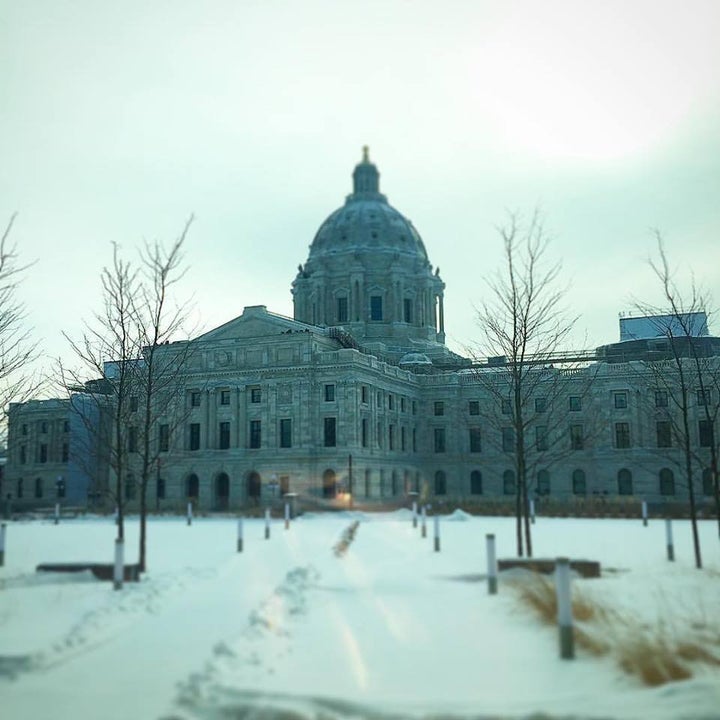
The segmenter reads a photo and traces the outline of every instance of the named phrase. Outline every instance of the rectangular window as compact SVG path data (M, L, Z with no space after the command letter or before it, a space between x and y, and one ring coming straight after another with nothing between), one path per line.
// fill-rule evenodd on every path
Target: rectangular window
M412 428L412 450L413 452L417 452L417 433L416 428Z
M513 427L502 427L502 448L504 452L515 452L515 433Z
M570 444L572 450L580 450L584 449L584 429L582 424L574 424L570 426Z
M292 447L292 422L290 418L280 419L279 429L280 431L280 448L288 448Z
M165 499L166 495L165 486L165 480L160 477L156 477L156 496L158 500Z
M66 421L63 421L63 432L65 433L69 433L70 429L70 423L68 420L64 420Z
M336 447L336 417L326 417L324 420L324 447Z
M444 453L446 450L446 437L444 428L434 428L434 449L435 453Z
M405 397L401 397L400 404L400 408L401 412L405 413L406 411L406 401Z
M481 453L481 429L478 427L469 428L469 445L471 453Z
M409 298L405 298L403 302L404 318L404 322L409 324L413 322L413 301Z
M159 452L169 452L169 441L170 437L169 426L168 424L161 424L159 427L159 431L158 446Z
M40 432L44 434L48 433L48 425L47 421L41 421L40 426Z
M128 426L128 452L134 453L137 452L137 448L138 430L137 426Z
M370 296L370 320L375 321L383 321L383 307L382 296Z
M324 398L325 402L335 402L335 384L324 384Z
M368 419L364 417L361 421L361 443L362 447L368 447Z
M261 420L250 420L250 426L249 447L253 449L257 449L261 447Z
M668 394L666 390L655 390L655 407L668 407Z
M348 299L345 295L337 298L337 323L343 323L348 321Z
M262 397L261 389L256 387L255 388L251 388L250 393L250 400L252 404L257 404L261 403Z
M26 464L27 460L27 452L26 445L21 445L20 448L19 456L19 460L20 464Z
M26 436L28 433L28 428L27 424L23 424L22 427L22 435Z
M394 447L394 426L395 425L391 424L388 427L388 449L393 451Z
M230 390L220 390L220 405L226 406L230 405Z
M613 396L614 398L614 407L617 409L626 409L628 406L628 395L626 391L619 392L615 392Z
M656 424L657 448L666 448L671 447L672 443L671 425L670 421L658 421Z
M191 423L189 427L189 450L194 451L199 450L200 446L200 423Z
M65 481L62 476L57 479L56 484L56 494L57 498L62 498L66 497L66 485Z
M623 422L615 423L615 447L619 449L626 449L630 447L630 432L629 423Z
M394 407L394 397L391 393L388 396L388 409L393 411Z
M406 430L405 426L401 426L401 450L404 451L406 450Z
M219 430L218 445L219 449L229 449L230 445L230 422L224 421L219 423Z
M137 395L132 395L130 398L130 411L135 413L138 409L139 404Z
M701 447L711 447L713 444L713 430L712 423L706 419L699 421L699 443Z
M703 391L702 389L698 389L696 393L697 395L697 405L702 406L710 405L712 401L712 393L710 389L706 389Z
M368 387L364 385L362 386L361 387L361 401L364 405L368 403Z
M536 451L548 451L548 431L547 426L535 426Z
M201 393L198 391L192 391L190 394L190 401L191 407L199 407L201 403Z
M542 413L546 412L546 398L542 397L540 398L535 398L534 405L535 403L535 413Z
M479 401L469 401L468 405L468 409L469 415L474 416L479 415Z
M43 498L43 479L39 476L35 481L35 498Z
M577 412L582 410L582 400L581 396L569 396L569 410L572 412Z
M434 415L437 416L443 416L444 414L444 403L441 401L438 401L434 402Z
M502 414L508 415L511 414L511 404L509 399L503 399L501 403L501 410Z
M46 463L48 460L48 445L44 443L39 445L38 461L41 463Z
M412 415L415 415L417 409L416 402L417 401L413 400L411 406L411 411Z
M63 443L62 447L62 451L61 462L66 463L69 461L69 447L68 443Z

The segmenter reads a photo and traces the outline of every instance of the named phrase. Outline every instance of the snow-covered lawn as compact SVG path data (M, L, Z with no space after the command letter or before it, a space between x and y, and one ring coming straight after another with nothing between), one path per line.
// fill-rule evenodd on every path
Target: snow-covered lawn
M488 596L485 581L485 533L496 534L499 558L514 555L514 521L509 518L472 518L460 512L441 518L442 552L433 552L432 523L424 540L405 511L381 515L342 513L301 516L286 532L281 521L274 521L270 540L264 540L262 520L245 520L245 552L236 553L236 519L199 518L188 528L183 518L156 518L149 525L149 573L118 591L88 575L37 574L34 566L49 561L112 560L115 527L108 518L77 519L56 526L46 522L8 523L6 565L0 569L0 717L4 720L53 718L57 720L277 717L332 717L526 717L534 713L583 718L720 718L720 670L696 665L692 679L650 689L622 671L611 656L596 658L578 649L575 661L559 660L556 628L541 625L501 573L499 595ZM693 627L720 633L720 545L715 522L700 524L706 570L694 569L689 523L674 521L676 563L666 561L664 522L655 520L645 529L638 520L539 519L534 528L535 557L567 556L601 561L603 578L573 581L573 591L680 638ZM343 532L356 518L360 523L354 540L341 558L332 551ZM127 522L127 561L136 559L137 521Z

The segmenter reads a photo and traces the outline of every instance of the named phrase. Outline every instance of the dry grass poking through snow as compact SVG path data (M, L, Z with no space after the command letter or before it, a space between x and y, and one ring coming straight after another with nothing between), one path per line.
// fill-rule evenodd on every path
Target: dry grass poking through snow
M338 557L342 557L347 551L354 539L359 525L359 521L355 521L344 530L340 539L333 548L334 554Z
M610 609L589 598L574 587L572 602L575 642L577 646L596 656L611 656L626 673L637 676L645 685L655 686L692 677L694 667L701 665L720 667L720 624L717 619L689 622L682 628L671 628L669 623L661 622L653 627L641 623L630 614ZM509 583L518 594L524 604L533 609L543 623L554 625L558 621L554 580L532 572L527 578L514 580Z

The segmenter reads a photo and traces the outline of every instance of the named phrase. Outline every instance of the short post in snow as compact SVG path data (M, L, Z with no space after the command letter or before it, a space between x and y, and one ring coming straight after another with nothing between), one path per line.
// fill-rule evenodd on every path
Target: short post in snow
M118 590L122 589L124 576L124 547L123 540L118 537L115 541L115 551L113 576L114 582L114 590Z
M270 509L266 507L265 514L265 540L270 539Z
M188 501L187 506L186 516L187 518L187 526L191 526L192 525L193 513L192 503Z
M667 517L665 520L666 528L666 537L667 555L668 561L674 561L674 547L673 538L672 523L671 518Z
M60 504L56 502L54 510L54 524L57 525L59 524L60 512Z
M237 552L243 552L243 521L242 517L238 519L237 532Z
M290 508L289 503L285 502L285 529L288 530L290 526Z
M497 568L495 542L495 534L486 534L487 575L488 585L488 594L497 594L497 588L498 584L497 579Z
M557 618L559 633L560 659L574 659L574 639L572 621L571 586L570 579L570 563L569 558L556 558L555 573L557 608Z
M6 523L0 523L0 568L4 565L5 552L6 538Z
M643 523L643 526L647 527L648 523L648 514L647 501L643 499L641 507Z
M434 552L440 552L440 534L439 515L435 513L434 518Z
M535 524L536 515L535 514L535 503L534 499L530 499L529 502L531 524Z
M412 522L413 528L417 528L418 521L417 520L417 502L413 500L412 507Z
M426 519L426 507L427 506L423 505L421 511L421 537L424 538L427 536Z

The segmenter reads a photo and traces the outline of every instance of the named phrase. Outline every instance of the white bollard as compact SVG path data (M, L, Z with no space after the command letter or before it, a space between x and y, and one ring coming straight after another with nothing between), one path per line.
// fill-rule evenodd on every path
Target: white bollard
M54 524L57 525L59 524L60 510L60 504L56 502L54 512Z
M413 500L412 507L412 520L413 528L417 528L418 521L417 520L417 502Z
M496 594L498 585L497 580L497 568L495 544L495 534L486 534L486 541L487 568L488 590L488 594Z
M434 517L434 552L440 552L440 534L439 519L439 515L435 514Z
M265 540L270 539L270 510L268 507L265 511Z
M119 506L115 505L114 517L114 521L116 525L119 525Z
M421 510L421 537L424 538L427 536L426 521L426 506L423 506Z
M187 506L187 526L191 526L192 525L193 513L192 503L188 501Z
M535 524L535 503L534 499L530 499L529 502L530 510L530 514L531 524Z
M5 554L6 536L6 523L2 523L0 526L0 568L4 565Z
M643 526L647 527L648 523L648 514L647 503L644 499L641 506L642 512Z
M666 537L667 555L668 561L674 561L674 546L673 539L672 522L670 518L666 518L665 522L666 524Z
M122 589L124 576L124 547L123 542L119 537L115 541L115 547L114 570L113 574L114 582L114 590L118 590Z
M290 526L290 508L289 503L285 503L285 529L288 530Z
M239 517L238 521L237 532L237 552L243 552L243 519Z
M574 641L572 621L571 587L570 580L570 562L568 558L557 558L555 568L556 595L557 601L557 618L559 633L560 657L564 659L574 659Z

